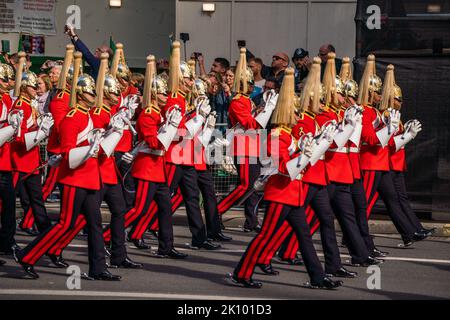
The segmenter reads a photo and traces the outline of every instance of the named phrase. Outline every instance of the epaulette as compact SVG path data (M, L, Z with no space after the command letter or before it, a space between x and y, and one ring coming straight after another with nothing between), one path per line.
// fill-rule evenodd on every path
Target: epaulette
M303 116L304 114L312 118L313 119L315 119L316 115L312 112L310 111L306 111L301 115Z
M16 107L20 107L21 106L23 101L20 99L16 102Z
M68 112L66 116L66 117L71 118L69 117L73 117L77 110L77 109L74 108Z
M242 96L249 99L250 97L250 95L242 93L241 92L241 96Z
M241 95L242 94L236 94L233 98L232 100L236 100L240 99Z
M186 97L186 93L180 90L178 90L177 93L180 94L184 99Z
M176 93L171 93L171 98L177 98L177 93L175 92Z
M20 96L19 100L26 102L26 103L31 104L31 100L23 96Z
M62 99L64 95L64 92L66 91L59 91L59 93L57 95L57 99Z
M100 115L102 110L102 108L100 107L96 107L93 113L95 115Z
M108 113L112 112L111 111L111 107L108 106L104 104L101 106L101 109L107 112Z
M277 128L278 129L280 130L280 133L284 132L288 134L289 135L291 135L292 130L293 129L286 126L282 125Z
M158 113L156 114L160 114L160 108L154 105L150 105L152 106L147 107L144 112L145 114L149 114L153 112Z

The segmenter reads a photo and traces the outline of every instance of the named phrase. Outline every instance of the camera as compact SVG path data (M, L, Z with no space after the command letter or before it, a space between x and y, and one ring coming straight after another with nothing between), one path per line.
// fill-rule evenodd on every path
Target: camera
M185 42L190 40L189 33L180 33L180 39L184 42Z
M242 48L240 47L246 47L246 41L244 40L238 40L237 43L238 43L238 47Z
M199 59L197 58L203 54L200 52L194 52L193 54L196 60Z

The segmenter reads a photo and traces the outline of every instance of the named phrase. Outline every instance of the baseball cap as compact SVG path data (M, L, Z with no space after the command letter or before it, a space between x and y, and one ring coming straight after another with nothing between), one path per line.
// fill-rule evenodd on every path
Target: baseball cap
M297 48L294 52L292 59L300 59L305 57L309 55L309 54L310 53L302 48Z

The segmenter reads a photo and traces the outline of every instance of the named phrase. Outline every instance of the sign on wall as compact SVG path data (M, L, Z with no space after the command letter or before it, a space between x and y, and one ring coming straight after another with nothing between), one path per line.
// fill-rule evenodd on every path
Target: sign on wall
M0 0L0 32L18 32L45 35L56 35L56 20L55 16L56 0Z

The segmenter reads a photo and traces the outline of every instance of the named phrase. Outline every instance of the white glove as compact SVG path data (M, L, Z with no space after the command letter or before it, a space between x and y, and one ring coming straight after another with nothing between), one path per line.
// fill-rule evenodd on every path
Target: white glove
M344 116L344 120L345 122L353 127L355 127L357 123L357 113L356 115L357 110L354 108L349 108L345 111Z
M47 114L42 115L40 125L41 130L47 135L49 134L49 131L52 126L53 126L54 122L54 120L51 114L49 113L45 113Z
M332 122L325 126L325 127L322 132L322 138L331 144L332 143L337 132L337 129L336 122L334 119Z
M399 128L401 115L399 111L394 109L388 109L388 110L390 113L390 122L389 124L390 128L390 132L396 132L398 129Z
M395 136L394 139L395 144L396 148L396 152L403 148L406 144L413 140L422 129L421 124L418 120L410 120L412 121L408 121L405 125L405 131L403 134Z
M272 89L270 90L269 90L263 93L263 100L265 104L266 104L268 100L269 100L271 96L275 95L277 93Z
M298 146L297 145L294 141L294 140L293 138L289 147L288 146L289 155L295 154L294 153L297 149ZM300 139L298 142L299 145L300 141Z
M134 160L135 157L131 154L131 153L127 152L123 154L121 160L128 164L131 164Z
M54 154L56 155L52 155L48 160L48 164L50 167L54 167L58 166L62 159L62 155L60 154Z
M299 147L301 147L302 153L301 155L291 160L286 163L286 168L288 172L291 179L292 180L296 179L305 168L308 164L312 155L313 143L313 138L311 133L309 133L301 138L299 141Z
M311 158L313 151L314 145L314 141L313 137L311 133L308 133L304 138L299 141L299 147L302 151L303 155L304 155L309 158Z
M140 98L138 95L128 95L124 100L124 106L126 106L127 110L127 116L130 121L133 117L135 113L135 111L139 106L140 100L139 102Z
M23 110L19 110L18 112L14 112L9 114L8 121L9 125L10 125L17 131L21 126L24 116Z
M176 128L178 128L179 124L180 124L183 117L179 108L174 108L168 113L167 118L167 123L175 127Z
M214 129L216 124L216 112L214 111L212 112L211 112L206 121L206 124L208 128L210 128Z
M264 111L268 111L271 112L275 109L279 95L274 93L272 94L271 94L266 103L264 109Z
M422 127L421 123L417 120L416 119L411 122L411 123L405 130L406 132L410 132L412 136L413 140L415 138L420 131L422 131Z
M206 99L203 99L196 105L197 113L204 118L205 118L209 115L211 111L211 107L208 98L204 98Z
M230 143L227 139L220 138L216 138L214 141L213 146L216 148L227 147L231 144Z
M118 113L111 118L109 125L112 130L117 132L121 132L124 128L125 126L125 122L120 113Z

